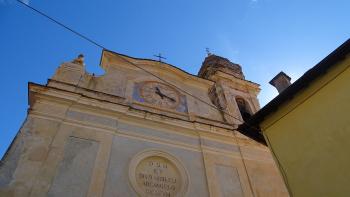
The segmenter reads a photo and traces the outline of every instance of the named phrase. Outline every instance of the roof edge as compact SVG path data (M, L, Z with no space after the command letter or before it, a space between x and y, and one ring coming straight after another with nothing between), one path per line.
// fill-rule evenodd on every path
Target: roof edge
M159 61L151 59L143 58L138 58L130 56L116 52L107 49L103 49L102 52L100 60L100 64L99 65L101 66L103 60L103 56L104 52L108 52L111 53L128 58L136 60L146 61L155 62L159 62ZM179 71L192 77L198 78L198 79L207 81L211 83L215 83L214 81L200 77L196 75L190 73L178 67L168 63L164 62L161 62L164 64L169 66L169 67L177 69Z
M245 124L251 127L255 128L259 128L259 125L265 118L267 116L274 112L277 109L284 103L285 103L292 98L311 83L318 78L326 73L328 69L329 69L337 63L345 58L350 52L350 38L341 45L322 60L317 64L306 72L298 79L292 84L267 104L251 117ZM240 125L240 129L246 129L246 127Z

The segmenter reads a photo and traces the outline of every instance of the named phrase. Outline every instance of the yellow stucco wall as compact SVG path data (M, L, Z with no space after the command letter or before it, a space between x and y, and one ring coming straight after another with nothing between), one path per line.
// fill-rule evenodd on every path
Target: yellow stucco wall
M315 81L288 102L280 107L276 112L271 115L260 125L283 175L289 190L292 196L315 196L319 197L324 196L350 196L350 83L350 56L337 65L332 67L329 71Z

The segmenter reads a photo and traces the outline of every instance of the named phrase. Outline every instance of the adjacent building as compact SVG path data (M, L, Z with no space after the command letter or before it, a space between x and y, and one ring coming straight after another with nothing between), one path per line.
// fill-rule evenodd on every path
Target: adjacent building
M339 196L350 196L350 173L349 169L350 163L350 81L350 40L348 40L292 84L288 87L290 78L282 72L271 81L279 90L280 94L238 128L241 132L254 137L263 135L278 165L291 196L316 196L320 197Z

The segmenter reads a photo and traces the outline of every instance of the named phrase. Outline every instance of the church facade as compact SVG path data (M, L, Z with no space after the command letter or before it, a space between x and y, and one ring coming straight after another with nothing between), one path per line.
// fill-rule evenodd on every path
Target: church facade
M236 127L260 109L258 101L259 85L245 79L241 67L224 58L214 55L207 56L197 76L192 75L171 65L158 61L128 57L105 49L101 58L101 66L106 72L99 77L85 72L82 55L73 61L62 64L46 85L29 83L29 104L28 115L16 137L2 160L0 168L0 196L72 196L76 197L153 196L166 197L181 196L289 196L269 149L262 142L254 140L238 132Z

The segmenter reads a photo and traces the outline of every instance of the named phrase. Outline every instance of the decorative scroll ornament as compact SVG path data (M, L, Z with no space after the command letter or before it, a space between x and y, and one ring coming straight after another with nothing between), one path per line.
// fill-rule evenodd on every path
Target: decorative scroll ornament
M213 104L216 106L221 110L225 110L227 107L227 101L225 96L224 91L221 85L215 84L209 91L209 96Z

